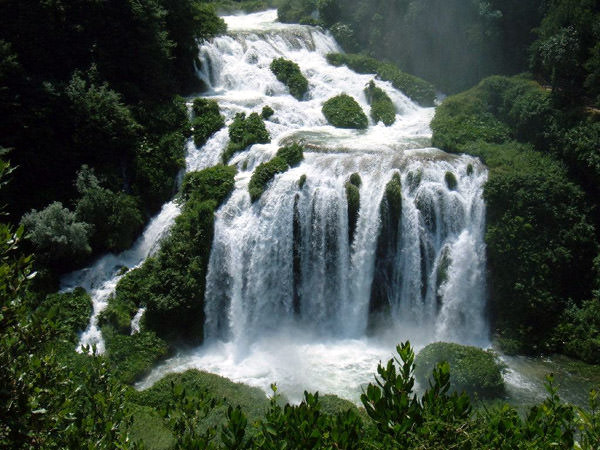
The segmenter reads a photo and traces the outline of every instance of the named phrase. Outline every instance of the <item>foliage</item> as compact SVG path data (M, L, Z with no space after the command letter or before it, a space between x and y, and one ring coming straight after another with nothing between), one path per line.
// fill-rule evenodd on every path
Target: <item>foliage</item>
M50 294L46 297L36 311L37 313L45 316L48 320L52 320L60 329L64 330L64 334L69 337L71 342L76 342L80 333L84 331L88 324L90 316L92 312L92 302L88 293L82 288L78 287L71 292Z
M29 239L41 262L47 265L58 267L63 270L67 270L75 265L84 261L91 252L91 248L88 241L91 229L87 223L77 221L76 214L63 207L60 202L54 202L42 211L33 210L23 216L22 223L27 231Z
M254 202L260 198L271 180L273 179L276 174L284 172L288 169L288 164L282 157L275 157L269 161L258 165L254 171L248 186L251 201Z
M446 361L450 365L452 389L459 391L463 390L471 394L476 394L486 397L495 397L502 396L504 392L504 381L502 375L503 364L499 364L494 353L490 351L486 351L476 347L466 346L450 343L438 342L429 345L420 351L415 361L415 377L421 384L425 384L428 376L439 362Z
M267 106L264 106L261 113L261 117L265 120L271 119L269 118L272 117L274 113L274 111L270 106L266 105Z
M129 335L131 332L131 322L137 311L137 306L128 296L123 294L124 290L122 286L115 296L114 294L109 298L107 307L101 312L98 319L98 323L101 327L108 326L115 332L120 334Z
M570 180L564 166L551 156L534 151L533 146L546 150L547 136L559 134L550 148L555 155L592 155L593 132L582 136L580 127L558 132L551 130L558 113L548 100L548 94L536 84L522 77L490 77L469 91L448 98L438 109L432 123L433 145L453 152L464 152L481 157L491 170L484 190L488 226L486 236L490 282L490 308L494 325L503 345L510 344L511 351L556 351L562 347L559 340L550 338L570 298L577 305L590 296L592 285L591 267L598 245L583 191ZM592 178L594 171L593 158L578 166L571 157L564 159ZM579 274L577 281L572 280L573 271ZM513 142L514 138L530 143Z
M308 89L308 81L301 72L299 66L292 61L281 58L276 58L271 62L270 67L271 71L275 74L278 80L287 86L292 96L299 100L302 100Z
M380 88L376 86L372 79L365 89L365 93L368 102L371 106L371 117L375 123L382 122L387 126L392 125L395 121L396 110L389 96Z
M456 190L458 183L456 177L453 172L447 171L445 174L444 178L446 185L447 186L449 190Z
M119 334L107 327L103 327L103 336L106 342L106 356L113 375L121 382L127 384L131 384L139 379L148 372L157 361L163 358L167 355L168 349L166 342L156 336L155 332L147 331L143 331L133 334Z
M316 8L317 0L290 0L282 2L281 3L278 8L278 18L280 22L288 23L299 22L306 17L310 17L312 13Z
M559 323L553 336L556 348L562 353L590 363L598 363L600 359L600 306L598 298L585 301L579 306L572 304L567 307L563 313Z
M259 143L270 143L270 136L265 126L263 119L256 113L252 113L246 118L245 113L237 113L233 121L229 127L229 132L230 142L224 152L222 158L224 165L228 162L235 153L243 150L251 145Z
M299 165L304 158L303 151L303 147L295 142L291 144L280 148L279 148L277 152L276 156L281 158L291 167L295 167Z
M434 86L424 80L401 71L394 64L386 62L381 62L372 57L361 54L348 54L332 53L327 55L327 59L330 64L337 66L345 65L358 73L363 73L367 74L375 73L381 80L391 82L394 87L402 92L412 100L423 106L433 106L436 95Z
M161 338L171 342L181 340L190 343L200 343L203 337L204 309L204 293L207 268L212 244L214 212L230 193L234 185L235 169L222 166L218 166L193 174L188 174L182 186L182 198L185 202L183 206L181 215L177 218L169 236L162 242L160 250L154 257L148 258L140 268L130 271L118 282L116 296L137 306L147 306L144 318L146 328L155 332Z
M346 94L341 94L326 101L323 105L322 110L323 114L330 124L339 128L343 128L366 129L368 126L368 120L359 104L350 96Z
M76 183L77 189L81 197L77 202L75 212L77 219L91 225L93 231L90 237L91 246L96 250L106 250L114 252L119 252L130 247L144 224L144 219L139 209L137 200L133 197L122 192L116 193L101 186L93 171L86 166L83 166L77 177Z
M347 200L348 228L348 234L349 242L352 243L356 229L358 219L358 215L360 208L360 194L359 187L354 184L351 180L345 184L346 196Z
M211 100L200 98L194 100L192 109L195 116L192 122L194 141L195 145L199 148L202 147L213 134L225 126L225 122L223 116L221 116L218 104L215 100Z

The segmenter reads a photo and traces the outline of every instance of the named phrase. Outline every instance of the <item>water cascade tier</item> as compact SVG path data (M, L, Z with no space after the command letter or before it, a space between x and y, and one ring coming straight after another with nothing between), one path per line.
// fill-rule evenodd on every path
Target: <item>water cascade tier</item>
M199 46L198 74L208 89L204 95L217 101L229 125L236 113L260 112L268 104L276 113L265 122L272 143L255 145L233 156L229 163L238 167L234 193L217 212L205 294L204 346L182 353L159 365L139 387L147 386L169 371L196 367L267 389L271 382L277 382L292 399L305 388L355 398L362 382L369 382L379 359L386 359L400 340L409 339L419 346L439 339L481 346L489 343L485 318L485 205L481 197L488 170L476 159L463 155L451 155L430 147L429 124L435 109L419 107L385 81L374 80L390 97L397 111L395 123L388 127L370 120L367 130L336 129L328 124L320 109L325 101L343 92L355 98L367 115L371 111L363 90L375 76L328 65L325 54L341 51L333 38L319 28L276 23L276 10L247 15L225 17L229 33ZM256 166L274 157L278 148L295 141L304 146L304 162L276 176L258 201L251 201L247 185ZM65 285L84 284L93 294L96 317L119 276L101 261L91 268L70 276ZM225 127L200 148L188 143L187 171L198 170L219 163L229 138ZM295 99L269 69L272 59L281 57L294 61L309 81L309 89L302 101ZM158 238L171 225L175 207L166 206L141 239ZM111 257L110 266L139 264L150 250L144 246L134 261L127 260L129 253ZM82 343L101 342L93 319ZM348 201L348 190L358 191L358 201ZM348 189L351 177L361 180ZM164 229L150 231L160 223Z

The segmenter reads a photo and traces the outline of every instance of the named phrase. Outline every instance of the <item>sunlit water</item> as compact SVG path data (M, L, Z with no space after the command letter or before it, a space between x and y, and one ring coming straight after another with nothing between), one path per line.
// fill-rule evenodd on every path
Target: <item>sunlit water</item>
M268 390L274 381L291 400L299 400L304 389L334 393L356 400L364 383L371 381L378 361L390 358L397 343L408 338L417 348L438 339L488 347L488 332L485 317L485 206L481 195L488 171L478 160L467 156L450 155L430 147L432 108L420 108L386 82L376 82L390 96L397 110L396 123L389 127L370 122L367 131L343 130L329 126L321 112L323 102L343 91L356 99L367 114L371 111L362 89L375 76L357 74L346 68L329 66L324 55L340 50L332 37L317 28L276 23L275 10L248 15L225 17L230 32L198 47L202 69L197 72L208 88L205 95L217 100L228 125L237 112L259 112L267 104L276 112L266 123L273 142L254 146L234 156L230 162L239 168L234 192L216 214L215 233L209 266L205 304L205 345L184 352L160 364L138 387L147 387L168 372L197 368ZM132 249L117 256L107 255L89 268L64 278L63 288L80 285L89 290L94 302L94 314L80 344L104 346L96 322L118 280L120 266L135 267L156 249L160 237L166 234L179 210L173 202L166 205ZM297 167L277 176L259 201L252 205L246 188L255 166L272 158L281 145L298 140L305 146L305 160ZM387 248L378 242L382 229L380 207L386 184L396 172L402 179L402 219L396 226L400 237ZM304 101L295 100L269 70L272 59L281 56L297 62L309 82L309 91ZM198 170L217 164L229 139L226 127L214 135L201 150L188 143L186 171ZM355 171L361 175L359 218L352 243L348 237L348 217L345 184ZM373 329L369 313L374 282L385 295L388 308L384 327ZM455 190L447 188L445 174L451 171L459 182ZM441 281L439 266L449 260L447 276ZM385 265L376 260L377 247L387 255ZM306 184L301 189L297 181L306 174ZM136 316L134 330L138 328L141 313Z

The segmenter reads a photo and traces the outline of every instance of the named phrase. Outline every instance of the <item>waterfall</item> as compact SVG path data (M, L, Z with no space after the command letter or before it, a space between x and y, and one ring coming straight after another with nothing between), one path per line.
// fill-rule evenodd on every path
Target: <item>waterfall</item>
M363 89L375 75L356 74L347 68L328 65L325 54L341 51L331 35L315 27L276 23L276 10L226 18L229 34L199 45L198 75L208 89L205 95L217 101L229 125L237 112L259 112L267 104L276 112L265 124L273 140L268 144L257 144L235 155L229 163L238 166L234 192L217 212L205 294L205 343L201 348L180 354L159 365L138 387L146 387L167 372L198 368L266 389L275 380L293 401L305 389L337 393L348 398L357 398L361 383L369 382L379 359L387 359L397 342L410 338L417 346L440 340L487 346L488 334L485 318L485 207L482 194L488 171L478 160L465 155L451 155L430 147L432 108L421 108L387 82L375 81L389 96L397 109L396 122L390 127L370 122L367 131L337 129L328 125L320 109L326 100L343 92L354 97L368 116L370 110ZM118 281L119 266L136 267L154 250L151 244L167 232L179 210L170 202L149 226L134 248L122 254L103 257L93 266L64 278L63 289L80 285L90 290L95 306L89 329L82 335L82 344L103 345L96 321ZM277 175L259 200L251 204L247 187L254 168L273 157L278 148L296 140L305 147L305 159L299 166ZM309 91L303 101L295 100L269 70L272 59L282 56L297 63L309 82ZM218 164L229 139L226 127L213 135L200 150L189 141L185 169L190 172ZM360 208L350 224L345 184L354 173L360 174ZM393 199L386 192L390 181L399 182L401 195ZM305 175L307 181L300 187L299 179ZM457 180L454 187L447 177Z

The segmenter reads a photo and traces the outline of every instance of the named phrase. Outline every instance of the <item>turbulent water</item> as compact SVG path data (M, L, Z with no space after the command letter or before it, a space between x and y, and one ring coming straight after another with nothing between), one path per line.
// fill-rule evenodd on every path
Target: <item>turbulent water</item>
M327 53L340 51L333 37L313 27L277 24L275 10L250 15L225 17L230 33L201 46L199 75L209 90L203 94L217 100L229 124L237 112L258 112L267 104L276 112L266 125L273 142L257 145L235 156L230 163L238 166L235 191L217 213L205 298L205 346L176 356L160 365L139 387L146 387L167 372L196 367L267 389L275 381L293 401L305 389L336 393L355 399L361 384L370 381L378 360L388 358L397 342L408 338L419 346L439 339L477 345L488 345L485 311L485 206L481 195L487 172L477 159L449 154L429 147L433 108L420 108L386 82L376 82L391 98L397 110L396 123L388 128L380 123L362 131L336 129L328 125L320 110L324 101L342 92L353 96L368 115L370 109L362 89L374 76L357 74L344 67L334 68L324 59ZM170 202L150 225L133 249L118 256L108 255L89 268L64 279L64 288L81 285L90 291L95 302L89 329L82 335L82 345L94 344L103 349L96 321L117 281L120 266L134 267L142 262L169 228L179 209ZM304 143L306 159L297 167L277 176L258 202L251 204L247 186L254 167L272 158L280 146L293 141ZM298 63L310 86L304 101L295 100L269 70L272 59L283 56ZM226 127L214 135L201 150L188 144L187 171L198 170L218 163L229 139ZM393 222L381 207L385 188L396 172L402 180L402 206L400 219ZM353 172L361 175L360 206L355 232L350 234L345 184ZM457 187L450 190L445 179L449 171L457 178ZM307 182L300 188L299 179L305 174Z

